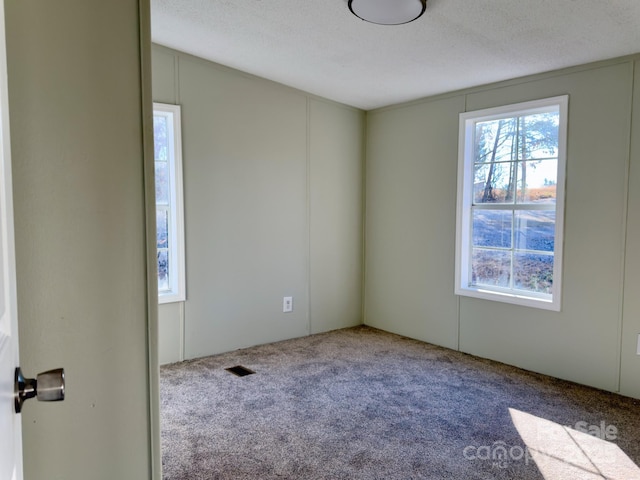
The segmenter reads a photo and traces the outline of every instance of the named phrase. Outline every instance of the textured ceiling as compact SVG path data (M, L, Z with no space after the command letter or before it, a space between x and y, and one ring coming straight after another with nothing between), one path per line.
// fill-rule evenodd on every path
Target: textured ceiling
M345 0L152 0L152 40L157 43L327 98L367 110L459 89L614 57L640 52L640 0L429 0L424 16L412 23L396 26L383 26L366 23L351 14Z

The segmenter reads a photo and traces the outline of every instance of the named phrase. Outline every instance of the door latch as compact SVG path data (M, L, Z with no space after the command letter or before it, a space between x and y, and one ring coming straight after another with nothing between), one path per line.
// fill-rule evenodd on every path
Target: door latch
M20 413L24 402L30 398L37 397L38 401L63 401L65 397L65 378L64 369L60 368L38 374L36 379L25 379L20 368L18 366L15 371L14 398L16 413Z

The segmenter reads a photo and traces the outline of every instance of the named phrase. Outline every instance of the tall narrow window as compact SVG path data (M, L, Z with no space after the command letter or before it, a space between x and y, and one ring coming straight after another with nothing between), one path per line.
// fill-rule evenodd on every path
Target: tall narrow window
M186 297L185 289L184 241L181 139L181 127L180 106L158 103L154 103L154 148L155 170L157 238L158 283L159 303L184 301Z
M565 96L461 114L460 121L457 240L456 245L456 294L476 297L553 310L560 310L566 135L568 97Z

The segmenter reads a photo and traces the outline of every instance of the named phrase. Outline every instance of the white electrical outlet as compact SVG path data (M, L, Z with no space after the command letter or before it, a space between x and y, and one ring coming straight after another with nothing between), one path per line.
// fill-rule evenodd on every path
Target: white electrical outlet
M283 313L289 313L293 311L293 297L288 296L290 297L283 297Z

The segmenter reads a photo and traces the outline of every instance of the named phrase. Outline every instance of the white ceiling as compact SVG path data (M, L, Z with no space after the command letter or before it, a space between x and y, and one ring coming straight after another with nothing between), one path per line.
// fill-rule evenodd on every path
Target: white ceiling
M428 0L426 13L419 19L406 25L383 26L366 23L351 14L345 0L152 0L152 40L157 43L330 99L367 110L473 86L629 54L640 53L640 0Z

